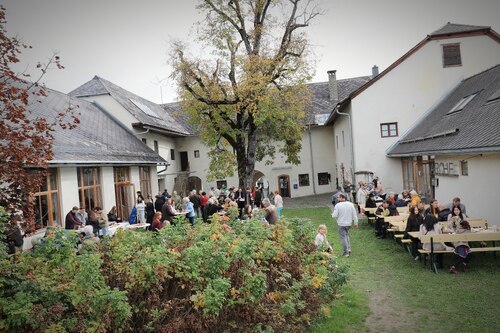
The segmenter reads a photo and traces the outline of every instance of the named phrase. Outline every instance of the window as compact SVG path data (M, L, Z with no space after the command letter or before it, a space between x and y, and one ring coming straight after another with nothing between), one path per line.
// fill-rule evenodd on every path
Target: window
M397 123L383 123L381 124L380 125L381 136L382 138L387 137L397 137L398 135L398 127Z
M114 174L115 190L115 195L117 211L117 215L124 221L128 221L130 213L135 203L135 189L134 185L130 182L130 167L113 167Z
M41 185L38 192L34 193L32 198L34 206L35 226L37 230L50 226L61 225L58 221L59 215L58 192L57 169L51 168L47 170L45 182Z
M310 186L309 175L310 174L299 174L299 186Z
M194 152L194 156L195 158L199 158L200 156L199 150L195 150Z
M143 143L147 145L147 139L145 138L143 138L141 139Z
M100 178L100 169L96 167L77 167L78 186L80 205L81 206L85 207L88 211L92 209L97 206L102 207L102 200Z
M318 173L318 185L328 185L330 182L330 174L328 173Z
M216 182L217 185L215 186L219 189L223 188L221 187L227 188L227 181L225 180L220 180Z
M175 160L175 153L174 149L170 149L170 156L171 160Z
M140 185L140 189L145 199L146 197L147 199L147 195L152 195L150 173L150 167L148 166L141 166L139 167Z
M462 66L460 48L460 44L456 43L454 44L446 44L442 45L443 51L443 67Z
M461 170L461 175L464 176L468 176L468 161L464 160L460 162Z
M157 114L146 105L141 103L138 101L133 99L129 99L130 101L144 113L149 116L156 118L161 119Z
M158 141L156 140L154 140L154 151L157 153L159 153L159 148Z
M451 110L447 112L447 115L450 114L460 111L472 100L473 100L475 96L477 96L479 92L476 92L476 93L463 97Z
M488 98L486 103L488 104L500 101L500 89L499 89Z

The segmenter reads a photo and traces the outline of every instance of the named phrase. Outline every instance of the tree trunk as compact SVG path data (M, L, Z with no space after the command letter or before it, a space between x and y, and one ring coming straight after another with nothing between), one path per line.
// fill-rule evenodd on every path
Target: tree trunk
M246 171L247 161L246 151L245 140L243 135L239 135L237 138L237 147L233 147L236 149L237 164L238 176L238 186L245 188Z
M247 150L247 155L246 159L247 159L245 171L245 187L253 187L253 181L255 166L255 156L257 144L256 126L252 122L249 126Z

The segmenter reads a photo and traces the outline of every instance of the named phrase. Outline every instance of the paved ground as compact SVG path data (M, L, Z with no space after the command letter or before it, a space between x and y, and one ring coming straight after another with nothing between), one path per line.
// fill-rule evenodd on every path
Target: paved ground
M333 192L331 193L323 194L303 197L295 198L284 198L284 209L289 208L297 208L318 207L322 207L327 206L332 209L331 199Z

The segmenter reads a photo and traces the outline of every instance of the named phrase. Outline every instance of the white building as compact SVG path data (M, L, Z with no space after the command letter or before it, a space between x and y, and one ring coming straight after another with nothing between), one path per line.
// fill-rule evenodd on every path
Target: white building
M435 165L432 184L437 198L448 203L453 198L458 196L465 205L468 217L484 217L492 224L499 224L496 206L498 199L497 191L500 187L500 132L498 128L500 124L500 64L464 80L452 91L420 121L413 124L409 132L403 137L388 152L388 156L402 158L419 158L423 160L433 160Z
M201 141L196 131L187 123L179 103L169 103L161 106L146 100L96 75L92 80L73 90L70 94L97 104L107 113L132 131L147 144L152 146L169 164L168 169L158 168L159 189L175 190L183 194L192 189L209 191L211 187L229 187L238 185L237 175L213 182L207 182L207 172L209 161L206 153L208 149ZM262 184L266 194L279 188L284 197L293 197L332 192L337 185L332 177L335 173L335 162L330 148L333 140L333 133L330 126L324 126L325 121L336 104L365 83L369 81L370 77L361 77L336 81L335 72L331 71L329 82L315 83L308 85L312 93L312 105L306 118L307 129L302 140L302 149L300 153L301 165L286 165L284 156L278 156L272 165L267 165L263 162L256 163L255 169L254 184Z
M465 78L498 64L500 57L500 36L489 27L462 25L448 23L443 27L427 36L410 50L378 75L340 102L338 107L326 123L333 124L335 140L333 151L338 170L342 164L346 170L348 180L353 181L355 171L368 170L373 172L379 177L387 191L400 192L403 188L415 189L427 198L436 196L432 184L433 160L421 157L393 158L386 156L387 151L411 128L441 101ZM442 197L443 201L451 200L451 197Z
M30 117L45 117L50 123L58 113L65 112L69 105L76 107L79 114L80 124L73 130L56 127L53 149L53 158L50 162L45 184L33 195L35 214L35 224L37 231L33 238L42 237L47 226L64 226L65 216L75 206L82 206L89 210L97 206L107 211L116 205L120 217L127 221L129 213L135 202L136 191L140 190L144 193L157 191L157 176L156 168L158 164L166 164L166 161L136 138L131 131L109 116L97 105L47 88L47 96L29 104ZM25 248L31 247L31 238L25 241Z

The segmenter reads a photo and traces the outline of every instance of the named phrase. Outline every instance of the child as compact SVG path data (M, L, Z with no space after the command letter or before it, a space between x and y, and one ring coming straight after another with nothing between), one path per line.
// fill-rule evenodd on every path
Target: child
M326 237L327 231L327 226L323 224L318 227L317 232L318 232L315 238L314 244L320 249L322 249L326 248L326 251L331 253L333 250L332 246L329 243Z

